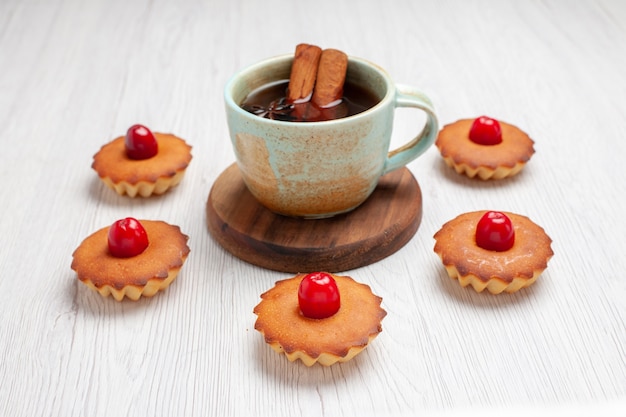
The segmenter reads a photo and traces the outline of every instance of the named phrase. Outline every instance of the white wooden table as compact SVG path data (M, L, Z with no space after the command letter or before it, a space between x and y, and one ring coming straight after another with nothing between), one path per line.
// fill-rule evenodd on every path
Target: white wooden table
M626 405L626 168L626 3L620 0L472 1L268 1L2 0L0 8L0 416L316 416L459 414L502 415L502 411L551 415L566 410L572 415L625 415ZM380 336L354 361L328 368L291 363L271 350L254 329L253 308L262 292L287 275L246 264L223 250L208 234L204 208L213 180L234 161L224 116L222 87L235 71L270 56L288 53L301 41L337 48L382 65L397 82L417 86L433 98L441 123L486 114L522 127L536 142L536 153L520 176L500 182L482 182L459 176L445 166L435 147L409 166L422 187L425 211L419 232L403 249L385 260L347 273L374 288L388 313ZM504 209L529 216L552 236L555 256L535 286L512 295L478 294L448 278L433 250L433 235L444 222L467 210ZM90 233L128 215L140 218L155 218L178 224L190 238L191 254L175 284L155 298L123 303L103 298L79 283L70 267L72 250ZM102 184L90 167L95 151L136 122L179 135L192 144L194 158L181 185L161 198L133 199L118 196ZM403 141L417 127L412 113L399 112L393 141Z

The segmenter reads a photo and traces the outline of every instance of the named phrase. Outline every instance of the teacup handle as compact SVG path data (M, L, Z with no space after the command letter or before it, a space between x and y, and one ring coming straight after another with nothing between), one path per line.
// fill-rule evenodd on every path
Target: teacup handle
M385 164L383 171L383 175L406 165L415 159L427 150L435 141L438 131L438 121L431 100L423 93L409 86L398 84L396 88L395 108L400 108L402 107L419 109L425 112L427 116L427 120L423 129L413 140L389 152Z

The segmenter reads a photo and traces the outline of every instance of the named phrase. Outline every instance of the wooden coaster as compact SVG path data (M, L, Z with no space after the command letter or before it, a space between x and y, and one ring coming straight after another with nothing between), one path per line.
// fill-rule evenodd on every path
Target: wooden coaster
M236 164L232 164L217 179L211 189L206 206L208 229L215 240L230 253L247 262L268 269L290 273L324 271L334 273L353 269L376 262L393 254L405 245L415 234L421 221L422 209L422 199L420 187L411 172L406 168L398 169L381 178L377 187L367 201L351 212L326 219L307 220L287 217L273 213L260 204L247 189Z

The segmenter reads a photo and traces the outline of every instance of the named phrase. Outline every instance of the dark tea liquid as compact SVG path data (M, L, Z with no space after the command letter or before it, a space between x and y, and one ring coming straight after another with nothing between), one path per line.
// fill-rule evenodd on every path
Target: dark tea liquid
M258 116L276 120L297 122L316 121L326 121L354 115L362 112L376 105L381 100L374 93L347 80L344 85L343 97L338 104L325 108L321 108L310 102L295 104L286 102L286 94L289 80L281 80L260 87L250 93L240 105L243 109Z

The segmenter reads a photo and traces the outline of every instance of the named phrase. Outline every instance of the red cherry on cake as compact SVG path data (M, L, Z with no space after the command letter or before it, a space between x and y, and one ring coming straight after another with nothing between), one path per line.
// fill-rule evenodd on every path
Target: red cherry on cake
M476 242L478 246L484 249L494 251L507 251L513 246L515 239L515 233L511 219L502 212L492 211L487 211L477 223L476 232Z
M501 128L499 122L496 120L486 116L482 116L475 119L470 129L469 137L472 142L483 145L495 145L502 142L502 137Z
M330 274L323 272L315 272L307 275L301 280L298 291L298 298L300 310L305 317L316 319L321 319L329 317L335 314L340 309L340 296L335 279Z
M146 127L139 124L135 124L128 129L125 138L125 147L127 156L132 159L138 160L151 158L157 154L158 150L158 145L154 134Z
M108 244L109 252L115 257L125 258L135 256L140 254L147 248L149 243L147 234L144 228L139 221L130 217L116 221L109 229L108 236Z

